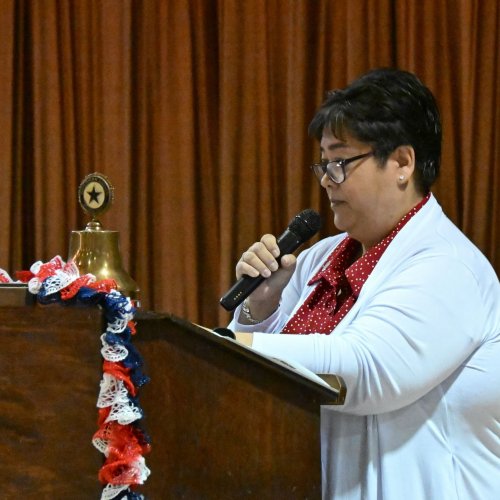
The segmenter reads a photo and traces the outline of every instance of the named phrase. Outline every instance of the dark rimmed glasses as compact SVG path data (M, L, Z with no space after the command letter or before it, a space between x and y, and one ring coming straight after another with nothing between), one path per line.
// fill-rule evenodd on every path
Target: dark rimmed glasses
M329 161L325 159L320 162L310 166L311 169L320 181L323 177L326 174L331 181L337 184L340 184L344 182L346 178L346 166L352 162L373 155L373 151L345 159Z

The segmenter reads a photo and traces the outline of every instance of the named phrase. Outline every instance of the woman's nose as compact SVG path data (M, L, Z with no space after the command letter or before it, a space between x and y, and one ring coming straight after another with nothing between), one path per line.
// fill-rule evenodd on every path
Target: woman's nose
M324 188L330 187L335 184L325 172L322 177L320 181L320 185Z

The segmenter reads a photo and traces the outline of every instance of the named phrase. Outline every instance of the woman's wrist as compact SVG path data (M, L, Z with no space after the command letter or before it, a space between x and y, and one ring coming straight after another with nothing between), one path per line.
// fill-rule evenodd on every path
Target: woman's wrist
M251 301L248 297L243 303L240 311L239 322L240 324L249 325L253 325L261 323L273 314L279 306L279 302L270 301L260 302Z
M239 321L242 324L250 325L254 325L259 323L262 321L261 320L254 318L248 304L247 300L245 300L242 304Z

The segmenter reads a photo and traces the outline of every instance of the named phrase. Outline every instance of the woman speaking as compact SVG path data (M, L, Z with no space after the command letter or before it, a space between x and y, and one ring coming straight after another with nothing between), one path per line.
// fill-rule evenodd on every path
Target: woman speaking
M328 197L336 226L343 233L320 241L295 258L292 254L280 256L275 236L265 235L244 252L236 267L236 275L267 278L236 310L230 328L236 332L237 339L266 354L294 359L316 373L334 373L344 378L348 392L344 406L324 406L321 415L322 443L323 497L332 499L437 500L460 499L494 500L500 498L500 288L497 276L485 257L446 216L430 190L439 172L441 148L441 121L433 94L412 74L401 70L383 69L369 72L344 89L331 92L310 123L309 132L320 141L321 160L310 168Z

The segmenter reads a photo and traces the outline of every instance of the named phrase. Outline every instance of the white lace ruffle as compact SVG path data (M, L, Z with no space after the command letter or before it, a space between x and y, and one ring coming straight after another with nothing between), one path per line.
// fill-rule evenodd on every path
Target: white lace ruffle
M92 441L93 446L100 452L103 454L105 454L108 445L108 441L105 440L101 438L94 438Z
M107 332L117 334L123 332L127 326L127 325L131 318L127 316L123 318L118 318L113 322L108 323L107 330Z
M107 327L107 332L116 334L124 331L128 325L129 321L133 320L134 315L134 311L132 303L130 297L126 297L126 303L122 311L120 311L120 316L116 318L113 322L108 322ZM110 290L109 295L119 298L122 295L116 290Z
M119 495L122 491L126 490L130 486L126 485L115 485L107 484L103 490L102 489L101 500L110 500L114 498Z
M36 277L29 280L28 284L28 288L29 292L36 295L39 292L42 285L42 281L38 278Z
M146 466L145 459L143 456L140 456L136 462L135 461L134 466L137 470L140 478L140 483L138 484L143 484L147 479L151 473L150 469Z
M142 418L142 414L140 410L128 397L128 393L127 389L122 381L107 373L104 373L100 385L100 392L97 403L97 408L104 408L111 407L110 413L104 422L116 421L121 425L128 425L137 420Z
M46 294L49 295L56 293L73 283L79 276L79 271L75 263L72 260L65 264L63 260L58 256L56 256L48 263L56 266L54 274L43 279L36 276L28 282L28 288L31 294L36 294L40 291L43 281L45 284ZM33 274L37 274L40 272L43 262L39 261L31 266L30 270ZM95 277L91 275L93 279L95 282Z
M69 270L70 272L65 271L67 270L56 270L55 275L50 277L45 280L45 286L46 294L50 295L58 292L65 288L75 281L79 276L78 270L76 269L74 270Z
M116 421L121 425L128 425L137 420L142 419L142 414L140 410L129 400L125 402L118 402L113 405L109 414L105 422Z
M100 385L100 392L97 403L97 408L105 408L111 406L116 403L126 401L128 400L128 392L123 382L123 381L117 379L113 376L107 373L104 373Z
M103 346L101 350L101 353L104 359L111 362L119 362L125 359L128 355L128 351L126 347L121 344L110 345L105 341L106 333L101 336L101 342Z

